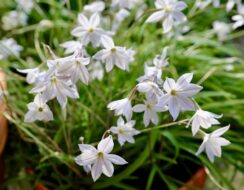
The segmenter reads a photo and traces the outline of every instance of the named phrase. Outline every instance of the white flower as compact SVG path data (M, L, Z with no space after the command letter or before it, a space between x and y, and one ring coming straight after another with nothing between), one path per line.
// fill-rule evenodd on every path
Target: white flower
M201 86L194 84L190 83L193 77L192 73L182 75L175 83L175 80L170 78L166 78L166 80L163 86L165 91L166 91L166 94L162 96L159 100L159 105L163 106L167 105L169 107L169 111L172 116L174 120L176 120L180 112L186 111L189 110L195 110L195 106L193 101L189 98L194 95L198 93L202 88Z
M23 9L26 13L30 13L33 8L34 8L34 4L32 0L16 0L17 3L19 8Z
M118 135L118 140L121 146L124 145L125 142L134 143L135 143L133 136L138 134L141 133L137 130L133 128L135 124L135 121L133 120L126 123L124 121L120 116L118 120L117 122L117 126L116 127L114 126L110 128L110 131L113 133Z
M241 0L228 0L227 5L226 3L226 8L227 12L231 11L234 7L236 4L238 7L238 9L241 5Z
M187 19L183 13L181 12L188 6L183 1L173 0L156 0L155 3L156 8L157 8L156 12L151 15L146 21L147 23L152 22L157 22L161 20L163 21L163 27L164 33L166 33L170 31L175 23L181 23L186 21Z
M15 11L11 11L9 12L2 17L2 28L5 30L10 30L16 28L20 26L23 26L27 24L27 20L28 18L26 14L22 12Z
M226 146L230 144L230 142L224 138L220 136L226 132L229 128L229 126L227 126L216 130L210 134L205 134L204 139L198 150L196 154L199 155L201 152L206 151L208 157L211 162L214 162L214 156L221 157L222 149L221 151L221 146Z
M26 114L25 117L24 121L29 123L30 122L34 122L36 120L44 121L48 121L53 120L53 115L50 109L46 103L43 98L40 94L37 94L35 97L34 102L30 103L27 105L29 110Z
M213 24L213 29L215 33L216 33L218 38L220 41L224 41L227 37L227 34L230 33L231 29L227 23L218 21L215 21Z
M101 81L103 79L104 75L104 70L101 63L99 62L101 61L97 61L93 62L93 63L89 65L88 69L90 74L91 79L93 80L97 79Z
M82 56L82 52L75 52L73 55L62 59L63 64L69 65L69 69L67 70L67 74L69 74L71 78L71 80L74 84L79 80L83 82L84 84L88 85L89 79L89 73L87 68L86 67L90 62L90 58L86 58Z
M37 83L37 84L31 91L31 93L41 93L43 94L43 98L48 101L49 100L53 99L56 97L59 103L62 107L63 108L66 106L67 102L67 97L69 97L75 99L79 98L79 95L76 88L71 81L69 76L59 74L55 69L54 71L50 71L50 73L47 73L44 81Z
M65 42L59 45L64 48L65 48L65 52L63 53L68 54L69 54L73 53L77 51L81 51L82 49L82 43L79 41L69 41Z
M79 148L82 153L78 156L75 159L75 161L78 165L91 167L91 172L93 180L95 181L100 177L102 173L106 175L107 177L111 177L112 176L114 172L114 168L113 164L119 165L123 165L128 163L122 158L121 157L114 154L110 154L114 146L113 140L111 135L106 138L100 141L98 145L97 149L94 147L90 145L86 144L79 144Z
M84 13L89 16L95 13L99 13L100 14L103 10L104 12L105 7L105 3L102 1L96 1L92 3L84 6Z
M20 53L23 49L23 47L17 44L15 40L12 38L7 38L9 39L4 39L0 41L0 60L3 59L5 59L12 55L19 56Z
M124 70L129 70L129 64L132 60L133 62L133 51L129 50L128 51L125 47L115 46L113 40L109 37L107 37L103 36L101 42L102 40L102 43L105 48L96 53L93 57L95 59L103 61L106 65L105 66L107 72L109 72L113 69L114 65L115 65L121 69Z
M232 27L234 30L244 25L244 6L241 6L239 10L238 9L238 14L233 16L232 18L233 22L234 20L235 22Z
M137 91L144 93L146 93L147 96L152 98L152 97L157 99L163 95L163 92L156 83L149 80L145 80L147 81L141 82L138 84L137 85Z
M137 81L142 82L148 80L153 82L160 86L161 86L163 82L161 78L162 76L162 70L169 64L168 60L166 56L167 56L167 48L166 46L163 50L161 55L157 55L153 60L153 62L154 66L148 66L147 63L145 64L144 71L144 76L139 77L137 80Z
M157 101L155 101L155 99L152 99L150 98L143 103L145 104L139 104L134 106L133 108L133 112L144 112L143 119L143 121L146 128L149 125L150 121L154 124L158 124L158 117L157 112L163 112L167 110L167 108L165 106L157 105Z
M43 81L43 77L45 76L45 72L41 72L38 68L35 68L31 69L25 69L21 70L19 69L17 70L21 73L27 74L26 79L27 83L31 84L36 83L39 81Z
M205 128L203 129L207 129L209 128L213 125L216 125L220 123L218 122L220 121L216 120L223 116L221 115L217 115L210 112L205 111L201 109L200 109L196 111L196 112L190 120L187 125L188 128L190 124L191 126L192 124L192 131L193 137L199 131L200 127Z
M90 17L89 21L88 19L85 15L81 14L79 14L78 19L80 26L79 26L72 30L71 34L74 36L79 37L82 44L86 46L87 45L91 42L93 46L93 47L97 47L100 45L101 37L102 35L106 35L105 31L101 28L99 27L100 23L100 16L96 13L95 13Z
M111 110L115 110L115 115L121 115L125 116L127 121L130 121L132 117L132 109L131 102L128 98L124 98L124 99L114 101L108 104L107 108L109 108Z

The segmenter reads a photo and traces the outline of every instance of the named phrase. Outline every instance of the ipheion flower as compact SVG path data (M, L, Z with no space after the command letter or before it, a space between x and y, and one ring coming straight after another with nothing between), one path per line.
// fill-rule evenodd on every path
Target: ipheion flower
M127 163L123 158L114 154L110 154L113 149L114 145L113 140L111 135L110 135L106 138L101 140L96 148L90 145L86 144L79 144L80 151L82 152L81 155L77 156L75 160L77 164L83 166L87 166L91 168L91 172L93 180L95 181L100 177L102 173L108 177L112 176L114 172L114 168L113 164L120 165L128 164Z

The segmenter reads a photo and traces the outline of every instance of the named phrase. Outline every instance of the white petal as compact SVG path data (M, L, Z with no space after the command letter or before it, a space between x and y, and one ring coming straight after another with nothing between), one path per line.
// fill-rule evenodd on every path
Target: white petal
M78 144L80 151L82 152L86 150L89 150L96 151L96 148L91 145L87 144Z
M111 135L109 135L109 136L99 142L98 147L98 151L101 151L106 153L110 153L112 150L114 145L113 140Z
M180 105L178 103L177 98L173 98L175 97L171 98L168 105L169 107L169 111L172 116L174 121L176 120L179 115L180 111Z
M117 122L117 125L120 126L125 124L123 118L121 117L120 116Z
M230 126L229 124L228 126L220 128L211 133L211 136L214 137L218 137L225 133L225 132L229 130Z
M204 151L205 147L205 142L202 142L202 143L199 148L196 154L197 155L198 155Z
M171 92L171 89L172 91L175 87L175 81L174 80L170 78L166 78L166 79L163 86L165 91L169 93Z
M85 27L89 26L89 22L86 16L82 14L79 14L78 16L78 20L79 24L80 24L84 27Z
M101 42L105 48L110 49L114 47L114 43L112 38L108 36L104 35L101 37Z
M231 141L224 139L226 138L221 137L217 137L216 139L217 143L221 146L226 146L232 143L229 142Z
M165 14L165 12L163 11L158 11L154 13L146 20L146 23L154 22L158 22L158 21L162 20Z
M169 17L166 17L163 23L163 27L164 33L167 33L172 29L173 25L173 20L172 16L167 16Z
M181 1L179 2L177 2L175 8L176 10L180 11L184 10L187 6L187 4L185 2Z
M135 112L141 112L145 111L146 108L144 104L138 104L136 105L131 109Z
M94 181L94 182L101 176L102 172L102 160L100 159L98 159L92 167L91 170L92 177Z
M90 23L93 27L97 27L100 23L100 18L99 14L95 13L91 16L91 17L89 21Z
M108 154L107 156L107 160L108 159L113 163L117 165L123 165L128 163L121 157L117 155L113 154Z
M80 156L81 161L83 165L89 165L94 163L97 158L97 151L89 150L87 150L83 152Z
M143 116L143 121L146 128L149 124L150 122L150 117L146 109Z
M102 171L107 177L111 177L112 176L114 172L114 168L110 160L104 159L103 158L102 167Z

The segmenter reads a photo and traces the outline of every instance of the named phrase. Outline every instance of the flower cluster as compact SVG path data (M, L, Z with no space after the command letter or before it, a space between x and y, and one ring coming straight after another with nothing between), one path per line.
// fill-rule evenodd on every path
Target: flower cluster
M207 155L212 162L214 161L214 156L221 157L221 147L229 144L230 142L219 136L223 134L230 127L225 127L223 133L218 133L219 129L210 134L205 133L202 129L209 129L211 126L220 124L218 120L221 116L202 110L192 97L202 90L202 87L196 84L191 83L193 77L193 73L184 74L175 81L174 79L166 77L164 81L161 80L164 68L169 64L167 56L167 48L164 48L161 55L157 55L153 60L153 66L145 65L144 75L138 78L138 82L139 82L129 95L123 99L114 101L108 104L108 108L115 111L115 115L121 115L126 117L127 122L131 122L133 112L143 112L143 122L145 127L148 127L150 123L157 125L159 122L158 112L169 112L173 119L176 120L181 112L191 111L195 111L195 113L188 123L187 127L191 126L193 137L198 133L200 133L204 139L203 143L198 150L198 154L206 149ZM132 106L132 102L136 97L136 92L145 94L145 99L142 99L143 103ZM120 117L117 124L121 123L121 119ZM117 129L114 133L112 129L112 133L118 134ZM218 146L218 149L212 148Z
M118 115L117 126L109 126L109 130L105 131L104 135L96 148L92 145L81 143L79 147L81 154L75 158L75 162L79 165L84 167L85 171L90 172L94 181L98 179L102 173L110 178L114 172L114 165L123 165L127 163L124 159L117 155L111 154L114 146L113 135L122 147L126 143L135 143L135 136L140 134L140 131L135 128L136 120L132 118L135 113L143 113L143 125L148 128L150 124L158 125L160 121L159 113L165 114L169 113L175 122L183 112L194 112L193 116L188 120L187 128L191 126L192 136L198 134L202 137L203 141L198 150L197 154L205 151L210 161L214 162L214 157L220 157L222 152L221 147L231 143L221 136L229 129L229 126L218 129L210 133L203 132L215 125L219 125L221 116L202 109L200 107L194 98L203 88L200 84L193 84L193 73L188 73L184 74L177 79L171 78L164 72L170 63L168 55L171 46L163 48L162 52L144 65L144 74L137 78L137 83L125 98L111 102L106 107L114 112L117 117ZM106 4L102 1L97 1L91 4L84 6L83 12L78 15L77 24L71 32L75 40L66 41L60 45L64 50L65 57L58 57L49 49L52 55L52 59L46 61L46 70L40 67L28 69L18 71L27 74L27 82L35 86L29 91L35 95L34 101L27 105L28 111L25 116L25 122L33 122L38 120L46 122L52 120L54 116L48 104L50 100L56 99L64 112L66 109L68 98L79 99L79 94L77 88L77 83L81 82L87 86L91 80L97 79L102 80L104 73L103 64L107 73L116 67L120 69L128 72L130 63L134 60L135 51L131 49L118 45L114 42L113 38L121 23L130 13L131 9L137 9L136 17L141 14L141 10L145 8L143 2L139 0L113 0L109 9L118 11L110 23L113 23L109 26L107 18L102 16L102 12L106 9ZM147 18L146 23L161 21L163 26L163 33L169 33L183 23L187 21L186 17L183 13L187 6L183 1L173 0L155 0L156 11ZM214 29L220 40L224 40L229 30L222 31L223 25L219 23L214 23ZM232 28L241 27L244 23L240 15L232 17L236 22ZM229 1L227 6L229 11L237 4L239 8L239 1ZM88 52L88 47L94 49L95 53L91 55ZM218 1L208 1L218 7L220 2Z

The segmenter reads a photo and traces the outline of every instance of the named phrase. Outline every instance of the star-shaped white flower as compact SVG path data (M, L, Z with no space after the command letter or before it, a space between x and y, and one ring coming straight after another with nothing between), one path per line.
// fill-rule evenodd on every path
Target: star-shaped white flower
M93 180L95 181L100 177L102 173L106 175L107 177L111 177L112 176L114 172L114 168L113 164L119 165L123 165L128 163L122 158L121 157L114 154L110 154L114 146L113 140L111 135L106 138L101 140L98 145L97 149L94 147L90 145L86 144L79 144L80 151L82 152L81 155L77 156L75 159L75 161L78 165L91 167L91 172Z
M66 74L70 75L72 83L74 83L74 84L79 80L83 82L84 84L88 85L89 79L89 73L87 68L86 67L90 62L90 58L83 57L82 51L76 51L73 55L65 58L63 58L61 62L64 64L69 65L69 69L66 72Z
M130 121L132 117L132 109L131 102L128 98L124 98L124 99L114 101L108 104L107 108L109 108L111 110L115 110L115 115L121 115L125 116L127 121Z
M29 123L33 122L37 120L44 121L48 121L53 120L53 115L50 109L46 103L43 98L40 94L37 94L35 97L34 102L28 104L27 106L29 111L26 113L24 121L28 123Z
M217 115L207 111L201 110L203 109L198 109L191 119L190 120L187 125L188 128L191 124L192 126L192 131L193 137L199 131L200 127L205 128L203 129L207 129L209 128L213 125L216 125L220 123L218 122L220 121L216 120L222 117L222 115Z
M156 0L155 3L156 8L157 8L156 12L151 15L146 21L147 23L154 22L163 21L163 27L164 33L166 33L170 31L173 27L174 23L181 23L186 21L187 19L185 15L181 12L188 6L183 1L173 0Z
M219 157L221 157L222 149L221 151L221 146L226 146L230 144L230 141L229 141L222 137L219 137L223 134L229 129L229 126L227 126L216 130L210 134L205 134L204 139L198 150L196 154L199 155L201 152L206 151L208 157L211 162L214 162L214 156Z
M175 83L175 80L170 78L166 78L166 79L163 86L165 91L166 91L166 94L159 98L159 105L164 106L168 106L170 114L171 114L174 120L176 120L180 112L186 111L190 111L195 110L195 107L194 103L191 99L191 97L199 92L202 88L201 86L194 84L190 83L193 77L193 73L188 73L190 74L186 74L182 75Z
M100 60L106 64L105 67L107 72L109 72L113 69L114 65L115 65L121 69L124 70L129 70L129 63L133 61L133 53L131 50L127 50L125 47L115 46L113 41L110 37L104 36L103 36L101 40L102 43L105 48L96 53L93 57L95 59Z
M38 83L31 91L31 93L42 93L44 99L48 101L49 100L53 99L56 97L59 103L62 107L63 108L66 106L67 102L67 97L69 97L75 99L79 98L79 95L76 88L72 82L70 78L70 76L58 74L54 67L53 68L54 70L49 73L46 74L45 79L44 81Z
M157 99L163 95L164 94L162 90L159 88L158 84L149 80L145 80L147 81L141 82L138 84L137 85L137 89L139 92L146 93L147 96L152 98L153 97Z
M117 126L116 127L114 126L110 128L110 131L113 133L118 135L118 140L121 146L124 145L125 142L134 143L135 143L133 136L138 134L141 133L137 130L133 128L135 124L135 121L133 120L126 123L124 121L120 116L118 120L117 122Z
M91 42L93 46L94 47L98 47L100 44L102 35L106 35L105 31L99 26L100 24L100 18L99 14L95 13L90 17L89 21L88 19L85 15L81 14L79 14L78 19L78 21L80 25L76 27L76 28L72 30L71 34L76 37L79 37L82 44L86 46L87 45Z
M149 124L151 122L156 125L157 123L158 125L158 117L157 112L163 112L167 110L167 107L159 105L157 105L157 103L155 99L148 98L144 103L145 104L138 104L133 107L133 112L144 112L143 119L143 121L146 128Z

